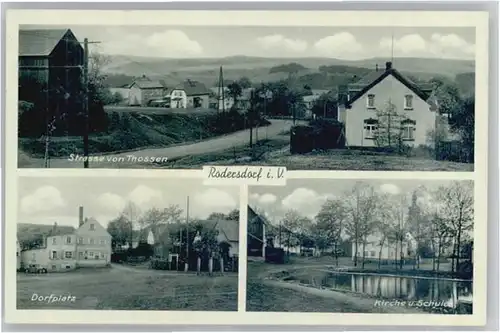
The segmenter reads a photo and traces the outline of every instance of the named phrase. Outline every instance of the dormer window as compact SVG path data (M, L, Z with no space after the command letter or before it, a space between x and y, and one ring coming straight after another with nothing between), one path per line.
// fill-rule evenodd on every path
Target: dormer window
M95 224L90 224L90 230L95 230Z
M404 109L408 110L412 110L413 108L413 95L405 95L404 104Z
M373 94L369 94L367 97L367 108L372 109L376 108L375 107L375 95Z
M52 244L54 245L58 244L57 243L55 236L53 239L52 237Z

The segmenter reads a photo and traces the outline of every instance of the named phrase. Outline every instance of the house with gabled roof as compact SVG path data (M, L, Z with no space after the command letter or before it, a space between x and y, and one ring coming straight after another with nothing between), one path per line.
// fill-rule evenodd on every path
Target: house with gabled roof
M208 109L211 90L206 87L203 83L196 81L188 79L177 86L168 90L165 97L170 98L170 102L171 108L195 108Z
M167 89L165 82L162 80L153 80L143 75L142 77L136 80L129 86L128 97L130 106L148 106L152 101L157 100L163 98Z
M79 207L79 211L78 228L63 226L59 226L55 222L47 236L43 238L43 244L38 247L25 250L21 252L21 258L22 266L26 268L31 265L35 265L50 272L54 272L71 270L80 267L103 267L110 264L111 254L111 236L103 226L98 221L93 218L84 218L83 211L83 207Z
M391 115L397 115L398 121L395 125L400 131L400 137L405 145L416 147L422 145L433 146L432 135L438 123L439 115L437 102L432 93L432 88L414 83L393 67L391 62L387 62L385 70L375 70L355 83L348 86L339 99L338 120L344 124L346 145L351 146L374 147L380 145L380 141L376 141L381 129L380 114L384 113L391 122Z

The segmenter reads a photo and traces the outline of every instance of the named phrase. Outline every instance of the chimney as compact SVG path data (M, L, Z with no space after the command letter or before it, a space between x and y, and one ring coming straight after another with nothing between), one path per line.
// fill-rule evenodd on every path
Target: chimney
M79 209L79 227L83 225L84 223L83 206L80 206Z
M376 64L375 68L376 66L376 70L378 73L379 68L378 64Z
M390 70L392 67L392 62L386 62L386 70Z

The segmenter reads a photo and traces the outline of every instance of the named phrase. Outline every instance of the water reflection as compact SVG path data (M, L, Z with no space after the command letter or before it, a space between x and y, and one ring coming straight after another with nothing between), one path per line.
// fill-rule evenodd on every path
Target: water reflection
M446 304L446 306L455 308L460 302L472 302L472 282L468 281L457 281L438 279L430 279L406 277L381 276L346 273L335 273L310 271L306 273L300 273L294 276L294 279L303 283L325 288L349 291L366 294L380 298L413 301L432 301Z

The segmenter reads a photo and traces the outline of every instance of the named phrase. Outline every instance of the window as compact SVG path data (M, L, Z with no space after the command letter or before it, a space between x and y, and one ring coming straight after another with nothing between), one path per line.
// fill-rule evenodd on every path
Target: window
M83 238L81 237L79 237L78 242L78 244L83 244Z
M378 126L378 121L375 119L368 119L364 121L364 138L367 139L374 139L376 135L376 133Z
M72 252L68 251L66 251L65 254L65 258L67 259L71 259L72 257Z
M364 251L364 255L365 257L368 256L368 251Z
M52 240L52 244L55 245L57 244L57 242L55 237L53 237Z
M410 110L413 109L413 95L405 95L404 105L404 109Z
M71 236L68 236L66 239L66 243L69 244L71 244L72 241Z
M371 251L370 254L373 258L375 255L375 251Z
M414 138L414 133L416 129L416 122L411 120L406 120L401 123L402 136L402 140L408 141L412 141L416 138Z
M105 240L100 240L100 244L103 245L105 245Z
M51 252L52 254L52 259L57 259L57 251L53 251Z
M95 224L90 224L90 230L95 230Z
M94 258L96 260L98 260L100 256L100 252L96 252Z
M104 253L101 252L100 255L100 259L104 259L105 258Z
M94 239L92 238L89 239L89 244L92 245L94 245Z
M36 258L36 253L32 253L32 260L35 260Z
M84 258L84 253L83 252L79 252L79 258L82 259Z
M374 108L375 108L375 95L373 94L369 94L367 97L367 107L371 109Z
M89 252L89 256L91 259L94 255L94 253L93 252Z

